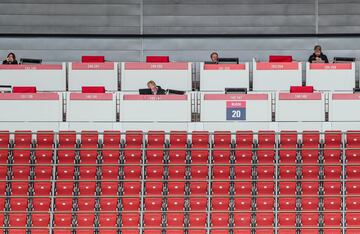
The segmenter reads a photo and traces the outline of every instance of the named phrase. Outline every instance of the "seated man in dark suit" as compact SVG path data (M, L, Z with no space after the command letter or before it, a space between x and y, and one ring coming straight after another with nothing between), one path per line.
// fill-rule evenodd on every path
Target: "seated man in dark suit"
M152 94L155 95L165 95L166 93L166 91L165 90L160 87L162 86L157 86L155 82L152 80L150 80L147 84L148 88L150 89Z

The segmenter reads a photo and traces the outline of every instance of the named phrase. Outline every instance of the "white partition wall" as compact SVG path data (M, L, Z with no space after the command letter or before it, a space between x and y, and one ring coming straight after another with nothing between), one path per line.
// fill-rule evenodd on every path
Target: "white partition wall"
M276 121L325 121L325 99L323 93L278 93L276 99L276 104L275 102L276 110L275 112L276 116Z
M116 122L116 93L67 93L66 117L67 121L107 121Z
M136 91L142 88L147 88L147 82L151 80L155 81L157 85L161 86L164 89L173 89L187 91L192 91L192 64L190 63L177 62L167 63L153 63L131 62L126 62L121 64L121 91Z
M209 94L203 93L201 97L201 115L200 119L205 122L208 121L220 122L229 121L271 121L271 117L272 113L271 108L271 95L267 94Z
M360 94L358 93L352 94L354 93L334 93L329 95L329 121L360 121Z
M25 121L29 122L36 121L43 121L47 122L58 121L62 121L62 99L58 93L0 93L0 108L1 110L0 121Z
M38 91L66 91L66 63L60 64L51 64L29 65L0 65L0 81L1 85L22 86L36 86Z
M82 86L104 86L107 91L118 91L118 64L113 62L106 62L104 63L70 63L69 66L68 77L69 91L80 91Z
M121 94L120 103L120 122L187 122L191 122L191 99L189 95L148 95L126 94Z
M250 84L249 75L249 63L241 64L208 64L200 63L200 91L223 91L227 88L245 88L249 89L249 82Z
M306 84L310 86L314 86L314 90L341 90L346 91L352 90L355 86L355 63L339 63L335 64L315 63L306 63Z
M282 63L276 62L254 62L253 67L253 91L288 91L290 88L290 86L302 86L302 66L300 62L286 62Z

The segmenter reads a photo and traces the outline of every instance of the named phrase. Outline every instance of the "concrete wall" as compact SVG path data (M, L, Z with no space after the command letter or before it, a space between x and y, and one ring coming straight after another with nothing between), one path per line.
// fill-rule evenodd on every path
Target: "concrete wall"
M11 33L18 34L83 34L102 35L106 34L125 35L174 34L267 34L299 34L360 33L360 28L358 22L360 18L360 2L355 0L221 0L54 0L50 1L42 0L0 0L0 34L7 34Z

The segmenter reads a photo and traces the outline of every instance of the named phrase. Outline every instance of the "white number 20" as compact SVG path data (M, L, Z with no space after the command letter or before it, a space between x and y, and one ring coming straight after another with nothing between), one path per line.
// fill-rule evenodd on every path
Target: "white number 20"
M241 116L241 111L239 110L233 110L232 113L232 118L240 118Z

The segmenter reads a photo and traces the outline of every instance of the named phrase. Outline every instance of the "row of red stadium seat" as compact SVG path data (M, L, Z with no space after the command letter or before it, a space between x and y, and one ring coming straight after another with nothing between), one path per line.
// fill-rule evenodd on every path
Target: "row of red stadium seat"
M120 230L124 233L137 233L142 230L146 233L160 233L166 229L166 233L183 233L184 227L190 233L229 233L229 229L236 233L251 233L252 229L259 233L295 233L300 230L304 233L342 233L346 226L347 233L359 233L360 227L360 143L360 132L350 131L343 133L339 131L327 131L323 134L316 131L305 131L299 134L295 131L283 131L278 134L273 131L239 131L234 134L228 131L195 131L190 134L183 131L173 131L168 134L162 131L128 131L122 134L118 131L106 131L102 134L95 131L61 131L57 133L50 131L16 131L12 133L3 130L0 134L0 176L1 190L0 205L2 210L0 222L9 233L25 233L30 230L34 233L46 233L54 227L55 233L92 233L94 228L102 233L115 233Z

